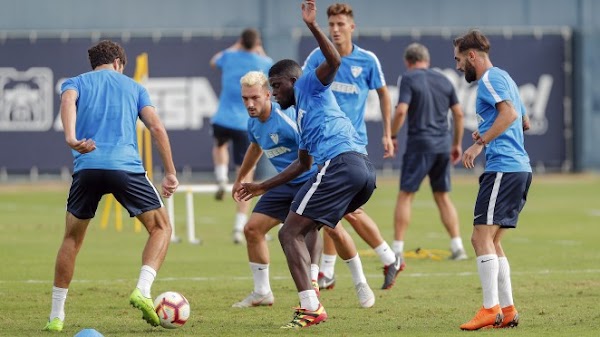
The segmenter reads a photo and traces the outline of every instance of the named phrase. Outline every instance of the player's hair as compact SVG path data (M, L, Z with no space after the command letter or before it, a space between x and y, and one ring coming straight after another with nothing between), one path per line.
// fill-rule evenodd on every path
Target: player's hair
M474 49L488 54L490 49L490 43L486 36L477 30L470 30L469 32L462 36L455 38L453 42L454 46L458 48L458 52L462 53L470 49Z
M99 66L112 63L116 59L118 58L123 66L125 66L127 62L127 58L125 53L124 48L117 43L109 40L104 40L87 50L91 67L94 69Z
M428 49L423 45L419 43L410 43L405 50L404 55L404 59L410 64L414 64L421 61L430 62L430 57Z
M250 87L258 85L264 88L268 89L268 80L266 76L263 72L257 71L251 71L247 73L240 79L240 85Z
M349 4L343 3L334 3L327 8L327 16L329 17L335 15L345 15L353 19L354 18L353 14L353 10L352 8Z
M299 78L302 74L302 69L299 64L295 61L290 59L283 59L274 64L270 69L268 75L269 77L278 76L282 76L288 78Z
M255 47L258 43L260 39L260 34L257 29L251 28L247 28L242 32L241 37L241 42L242 46L246 49L251 49Z

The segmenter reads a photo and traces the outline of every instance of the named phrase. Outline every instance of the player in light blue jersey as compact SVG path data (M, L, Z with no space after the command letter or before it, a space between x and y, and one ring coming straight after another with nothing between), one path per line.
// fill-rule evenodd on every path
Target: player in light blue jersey
M250 28L243 31L238 41L231 47L214 55L210 61L211 67L218 67L221 71L221 81L222 87L219 99L218 109L211 121L214 144L212 151L215 175L219 188L214 197L218 200L222 200L228 179L229 155L228 143L231 141L233 145L233 161L238 171L249 144L246 132L248 120L248 115L241 98L241 91L238 80L249 71L261 71L266 74L272 64L272 59L267 56L263 50L259 32ZM247 220L247 214L250 206L249 202L241 201L236 203L236 216L233 231L233 241L238 244L243 242L243 227Z
M463 163L466 168L473 168L475 159L485 147L486 164L485 170L479 179L480 186L474 210L473 232L471 240L477 257L477 265L483 292L483 306L472 320L459 326L464 330L475 330L489 326L498 327L515 327L519 322L519 315L514 305L509 264L501 243L502 238L508 229L516 227L519 215L525 204L532 177L532 172L527 152L525 151L523 131L529 127L524 117L526 113L516 84L506 71L493 66L489 58L490 42L480 31L474 30L454 40L454 54L457 69L465 74L467 82L478 81L476 108L479 129L473 133L474 144L463 153Z
M269 71L269 80L275 100L285 109L296 105L296 121L300 135L298 158L288 167L277 175L261 183L244 183L237 191L239 198L251 198L290 181L311 167L314 161L320 170L304 184L293 200L291 208L279 233L279 238L300 298L300 308L295 310L294 319L281 328L302 328L317 324L327 319L327 314L311 284L310 273L310 258L306 242L323 225L334 228L344 215L354 211L368 201L375 188L375 169L366 154L366 150L350 121L340 109L330 88L341 62L340 55L316 22L316 6L314 0L307 0L302 3L302 17L323 51L326 60L314 70L303 73L299 64L292 60L280 60Z
M297 159L300 137L295 120L295 110L291 107L285 110L281 109L278 103L270 101L270 92L267 78L262 72L253 71L248 73L240 80L242 97L250 118L248 125L248 135L250 143L233 188L233 198L237 199L235 191L239 189L262 155L266 156L278 172L283 171ZM233 307L242 308L274 304L274 298L269 281L269 252L265 237L269 230L285 221L294 197L307 180L316 174L317 167L314 163L311 168L289 182L271 189L260 198L244 228L244 233L247 244L248 257L254 281L254 291L242 301L235 303ZM366 278L352 237L340 226L336 226L333 237L339 240L335 242L341 246L340 255L350 268L355 283L360 305L364 307L374 306L375 297L368 284L360 282ZM314 287L318 290L317 279L319 271L318 262L322 247L319 240L311 237L307 241L311 259L311 279ZM310 233L317 235L316 231Z
M355 28L353 9L349 4L336 3L329 6L327 10L329 33L333 43L341 58L341 63L334 81L331 85L331 89L341 109L351 121L359 136L361 144L366 146L368 142L365 119L366 104L368 95L371 90L376 90L379 100L382 117L383 131L382 143L384 148L384 158L393 157L393 145L390 128L391 102L381 65L376 55L372 52L361 48L352 42L352 34ZM382 289L388 289L393 286L401 265L395 263L397 259L392 250L384 240L376 223L360 208L344 217L352 226L360 237L375 250L384 266L384 281ZM332 289L335 284L334 268L337 254L334 242L328 235L328 231L324 231L324 248L321 262L319 278L319 285L321 289ZM317 68L325 59L322 51L317 47L307 58L303 66L303 71L311 71Z
M88 225L94 216L100 200L104 194L112 193L118 202L124 206L132 217L136 216L150 233L142 255L142 267L137 285L130 297L130 303L142 311L144 320L156 327L159 323L159 318L155 312L150 290L156 274L164 260L170 242L171 226L160 196L147 177L138 152L136 125L139 117L150 131L162 160L165 174L162 183L162 196L171 197L178 185L168 135L153 106L145 88L122 74L127 60L124 49L116 43L106 40L87 50L93 71L65 80L61 88L61 103L60 110L66 142L72 150L74 158L74 174L67 202L65 234L56 259L51 312L44 331L62 331L64 322L64 306L69 286L74 273L76 257L83 243Z

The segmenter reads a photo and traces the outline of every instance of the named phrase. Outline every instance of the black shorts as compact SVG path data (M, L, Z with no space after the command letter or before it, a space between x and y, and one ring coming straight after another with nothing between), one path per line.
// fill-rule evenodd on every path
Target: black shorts
M484 172L479 179L480 186L474 210L474 225L498 225L502 228L515 228L517 224L519 214L524 207L532 178L532 173L528 172Z
M231 140L233 144L233 160L235 165L240 167L243 162L243 159L248 148L250 144L247 131L236 130L213 124L212 127L212 133L218 147L222 146L226 143Z
M303 185L302 183L298 184L288 184L280 185L270 190L261 196L254 208L252 212L260 213L279 220L283 223L289 212L291 204L295 196Z
M309 218L318 223L334 228L344 215L353 212L362 206L368 201L376 187L376 176L374 167L366 155L355 152L347 152L339 155L325 163L318 173L310 178L297 193L290 210L298 214Z
M400 190L407 192L417 192L425 176L429 176L430 185L433 192L449 192L451 188L450 177L450 155L447 153L405 153L403 159L400 183Z
M131 217L136 216L145 212L162 207L163 204L159 194L147 177L146 173L133 173L125 171L115 170L89 169L84 169L73 174L73 179L70 190L67 203L67 211L80 219L89 219L94 217L96 211L102 195L112 193L116 199L129 213Z

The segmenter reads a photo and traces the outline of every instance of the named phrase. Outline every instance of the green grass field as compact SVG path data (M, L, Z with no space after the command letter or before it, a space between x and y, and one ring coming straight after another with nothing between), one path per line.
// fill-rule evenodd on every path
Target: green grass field
M477 177L461 175L455 179L452 196L460 215L462 236L471 258L467 261L456 262L425 259L407 259L407 269L401 273L394 288L386 291L379 290L383 279L379 260L356 235L352 233L361 252L364 270L377 298L373 309L360 309L348 270L338 258L336 289L322 292L321 297L329 315L328 322L297 332L283 331L278 328L290 319L298 298L277 239L271 242L271 283L276 299L275 306L266 308L234 309L231 304L245 297L253 288L244 245L236 246L231 241L233 201L217 202L209 195L196 196L196 231L203 241L203 245L172 244L166 260L153 287L153 295L170 290L179 291L187 297L192 307L191 318L183 328L172 330L151 327L141 320L141 313L128 305L128 295L135 286L139 272L142 248L147 236L133 231L133 221L124 218L124 230L118 233L113 226L103 231L99 225L99 214L90 226L86 240L78 258L75 275L67 300L64 336L72 336L82 328L94 328L107 336L278 336L291 335L348 336L458 336L475 334L517 336L600 336L600 176L535 176L526 206L517 229L505 236L504 245L511 264L515 303L521 315L521 323L517 329L464 332L457 327L472 316L481 304L481 290L470 244L472 209L477 189ZM27 185L0 184L0 252L3 262L0 275L0 306L2 313L0 336L48 336L52 333L41 332L50 310L54 261L62 236L67 185L44 183ZM448 249L449 241L441 225L428 187L424 185L414 204L413 217L405 248ZM397 189L397 179L384 179L365 210L377 221L386 240L392 240L392 218ZM179 193L176 200L176 230L179 235L185 235L184 197Z

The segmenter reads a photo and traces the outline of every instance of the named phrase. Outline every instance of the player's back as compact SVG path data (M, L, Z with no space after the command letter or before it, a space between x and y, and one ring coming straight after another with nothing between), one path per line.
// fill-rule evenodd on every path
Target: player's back
M77 106L76 135L77 139L94 139L97 149L84 155L72 150L75 160L75 171L86 168L109 169L117 169L135 172L144 172L139 156L137 141L136 128L139 112L142 108L151 104L147 91L140 85L125 75L112 70L96 70L68 79L63 83L61 92L71 89L77 92Z
M238 50L234 51L226 51L216 60L216 64L222 70L221 79L221 90L218 109L212 119L212 123L237 130L246 130L248 118L249 118L241 97L241 89L239 81L244 75L250 71L260 71L266 74L272 64L272 60L266 56L262 56L252 52Z
M453 85L443 74L436 70L428 69L412 69L403 74L400 85L399 102L408 104L408 114L407 118L408 134L407 151L434 153L443 153L449 151L450 145L450 134L448 122L448 111L450 107L458 103Z

